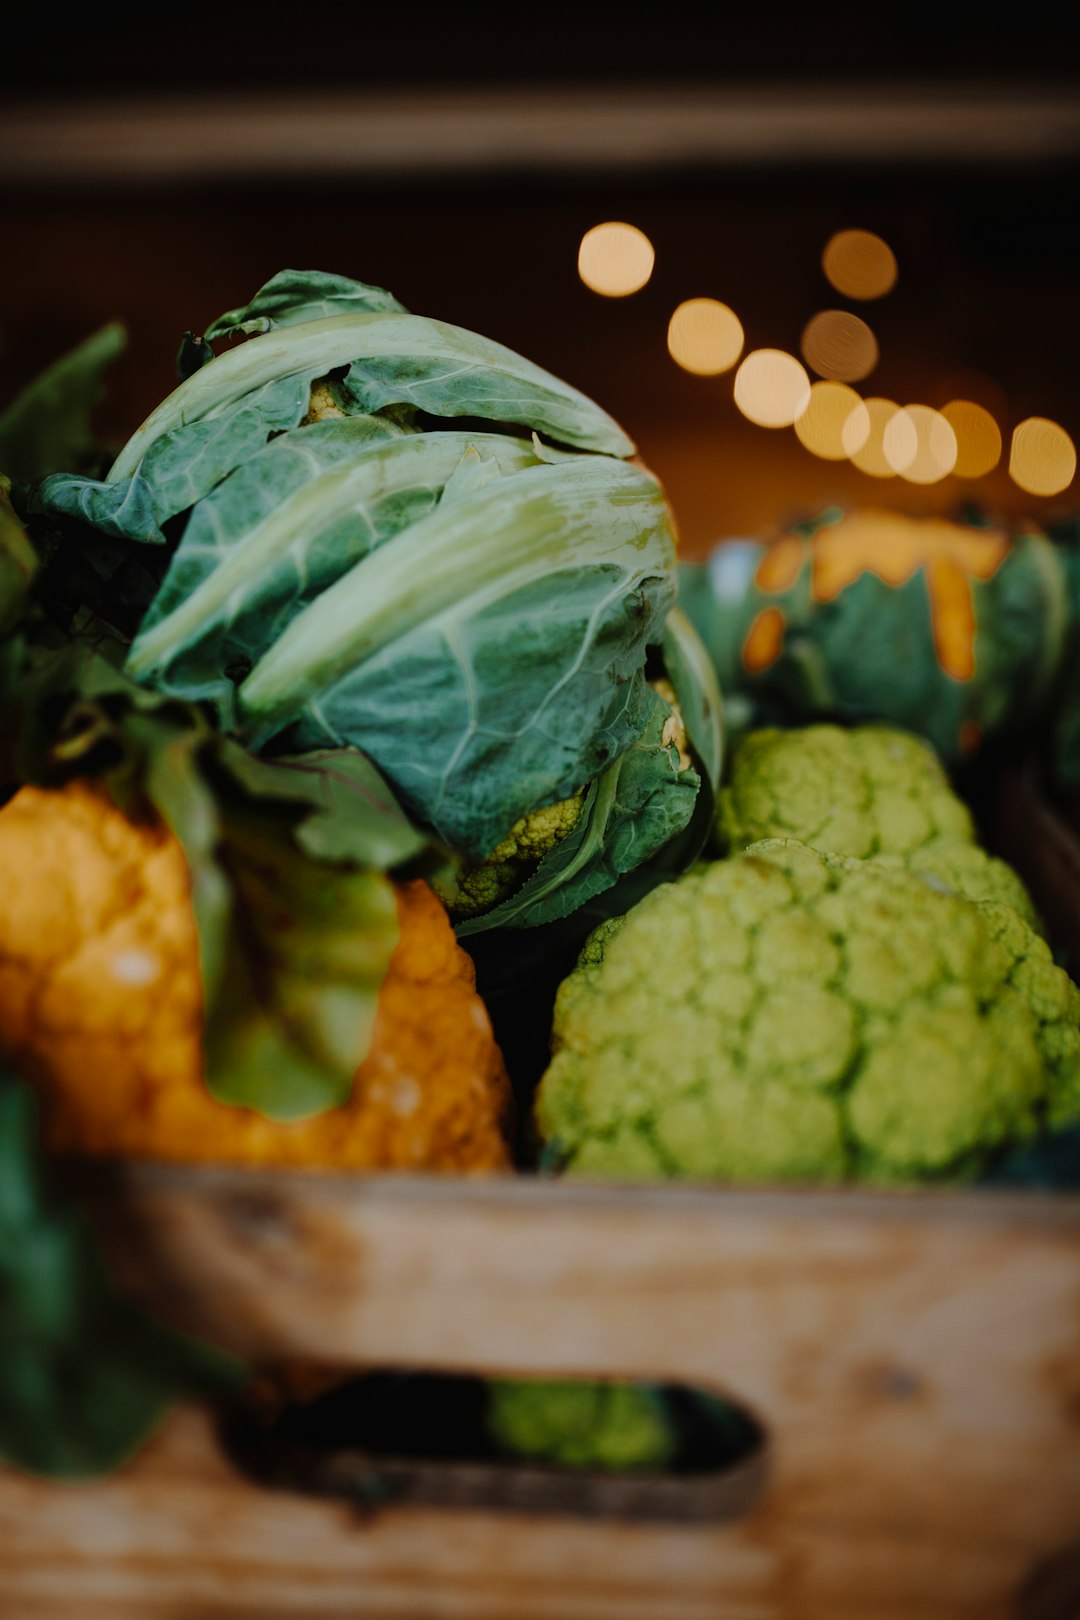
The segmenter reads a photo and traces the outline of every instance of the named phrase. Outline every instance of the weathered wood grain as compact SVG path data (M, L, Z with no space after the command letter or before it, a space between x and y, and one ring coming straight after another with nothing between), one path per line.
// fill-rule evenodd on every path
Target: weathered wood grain
M699 1527L643 1526L406 1507L362 1517L347 1505L263 1491L229 1472L200 1417L184 1413L120 1479L91 1490L58 1489L0 1474L0 1616L145 1620L406 1615L634 1620L820 1620L1004 1620L1030 1567L1076 1536L1080 1519L1080 1201L1017 1194L768 1192L557 1184L521 1177L482 1181L179 1170L130 1165L84 1179L82 1190L128 1288L179 1326L210 1334L258 1360L290 1355L333 1363L512 1372L667 1377L711 1384L745 1402L770 1432L770 1481L761 1503L738 1523Z

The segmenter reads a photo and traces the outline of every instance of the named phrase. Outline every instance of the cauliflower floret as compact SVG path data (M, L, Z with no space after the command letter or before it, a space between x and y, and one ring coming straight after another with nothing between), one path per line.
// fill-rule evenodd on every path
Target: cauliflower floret
M790 730L765 729L746 735L735 750L728 783L719 796L717 826L722 847L735 853L764 838L793 837L821 851L843 856L874 859L894 867L907 867L929 884L972 900L1009 904L1034 930L1044 931L1030 896L1019 875L975 844L970 812L951 789L945 772L929 744L905 732L877 725L846 729L828 724Z
M540 1085L537 1107L538 1125L571 1172L623 1176L689 1176L743 1180L908 1180L969 1178L1006 1146L1080 1116L1080 991L1053 962L1048 949L1009 905L977 904L877 863L822 854L792 840L769 840L652 892L615 928L595 935L557 997L551 1063Z
M764 838L793 837L820 850L860 858L882 854L909 855L940 838L972 843L975 833L968 810L952 791L945 772L929 744L904 732L878 726L846 729L829 724L790 730L764 729L745 735L734 752L728 784L718 796L718 828L725 848L734 853Z
M661 1469L671 1460L678 1440L665 1411L659 1392L646 1385L591 1381L533 1380L494 1380L489 1383L487 1427L496 1444L510 1455L566 1468L608 1470Z
M452 887L443 885L439 890L452 915L461 919L487 912L518 889L547 853L573 830L581 816L585 795L584 788L569 798L530 812L520 819L483 862L463 868Z
M349 414L343 405L338 384L330 376L317 380L312 384L309 403L309 410L302 420L304 425L330 420L345 420Z
M948 838L934 840L905 857L886 855L874 857L876 863L889 867L906 869L932 887L959 895L978 904L1005 905L1018 913L1028 927L1042 935L1044 929L1028 890L1019 876L1007 863L990 855L979 846Z

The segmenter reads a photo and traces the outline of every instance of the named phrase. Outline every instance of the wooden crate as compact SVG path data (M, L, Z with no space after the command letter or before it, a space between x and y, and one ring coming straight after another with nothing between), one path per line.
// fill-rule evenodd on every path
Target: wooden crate
M549 1182L526 1176L480 1180L175 1169L132 1164L94 1172L82 1189L125 1286L176 1325L206 1333L259 1362L286 1356L366 1366L664 1377L711 1385L743 1401L768 1431L764 1489L732 1517L682 1524L400 1504L381 1508L268 1490L241 1477L225 1459L207 1413L180 1411L132 1465L100 1487L54 1486L0 1473L0 1613L4 1620L290 1620L432 1616L479 1620L928 1620L1066 1620L1080 1609L1075 1542L1080 1535L1080 1200L1020 1193L763 1191Z

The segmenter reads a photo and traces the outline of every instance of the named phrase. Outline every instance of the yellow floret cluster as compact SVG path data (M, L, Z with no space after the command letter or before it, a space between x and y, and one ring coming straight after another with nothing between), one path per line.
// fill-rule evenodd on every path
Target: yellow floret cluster
M444 898L452 914L458 917L469 917L487 912L518 889L547 853L572 831L581 817L585 798L583 790L571 797L529 812L517 822L483 862L463 870L452 887L447 887Z
M469 1170L500 1167L510 1163L505 1131L509 1085L468 957L457 944L442 905L424 882L396 886L400 934L380 995L370 1053L359 1066L349 1103L304 1121L286 1124L214 1100L202 1078L202 998L188 868L178 843L158 821L131 821L94 785L79 781L56 793L25 787L0 812L0 868L5 874L5 899L0 911L0 1051L40 1089L47 1143L56 1150L201 1161Z

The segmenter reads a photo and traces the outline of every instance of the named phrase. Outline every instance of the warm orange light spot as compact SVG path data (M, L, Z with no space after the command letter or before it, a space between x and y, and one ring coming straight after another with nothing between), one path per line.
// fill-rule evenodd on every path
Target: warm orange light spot
M738 408L749 420L762 427L777 428L791 426L806 408L810 397L810 382L807 373L797 359L784 351L773 349L762 349L751 352L743 361L735 377L734 396Z
M932 402L942 408L946 402L965 401L976 403L998 421L1005 420L1010 414L1007 396L1002 386L986 373L971 369L962 369L948 373L942 378L934 390Z
M912 483L932 484L947 476L955 465L957 454L957 440L954 431L942 414L925 405L911 405L897 412L884 429L882 449L893 470Z
M683 369L698 375L718 375L730 369L738 360L744 345L744 331L739 319L727 305L713 298L701 297L682 302L673 313L668 327L668 346L670 354Z
M591 290L605 296L622 297L639 291L650 280L655 260L654 248L648 237L639 228L624 222L605 222L590 229L583 237L579 248L578 267L580 278Z
M842 431L842 442L845 453L857 468L871 476L882 478L895 476L895 469L885 454L884 437L889 425L901 408L893 401L878 397L871 397L863 402L866 418L851 416Z
M742 649L742 660L744 667L749 674L760 674L778 659L782 650L785 625L785 616L779 608L771 607L759 613L751 625Z
M991 471L999 462L1002 449L1002 435L992 414L980 404L970 400L954 399L942 408L941 414L955 433L957 445L955 473L963 478L978 478Z
M841 460L862 448L870 434L870 416L858 394L843 383L827 381L813 383L807 407L794 424L796 434L805 448L823 459Z
M808 323L802 335L801 347L803 356L808 366L822 377L833 381L850 382L865 379L878 363L879 353L877 341L872 330L860 317L846 311L832 309L818 312Z
M1028 493L1044 496L1056 495L1064 491L1072 481L1076 471L1077 455L1073 442L1064 429L1048 419L1032 417L1019 424L1013 434L1009 469L1010 475L1017 484Z
M914 519L882 510L864 509L816 531L812 540L814 599L826 603L863 573L872 573L892 587L908 582L920 567L925 567L935 649L941 669L956 680L969 680L974 672L975 621L970 579L988 580L995 573L1009 551L1009 537L996 529L976 530L937 519Z
M806 540L787 533L771 543L765 551L756 570L754 584L764 593L777 593L789 589L796 581L807 555Z
M961 751L965 756L970 757L977 753L981 746L983 738L982 728L975 720L967 720L961 727L959 733L959 743Z
M896 283L898 271L895 255L881 237L865 230L851 229L835 233L823 251L822 264L826 277L838 291L849 297L860 300L876 299L888 293Z

